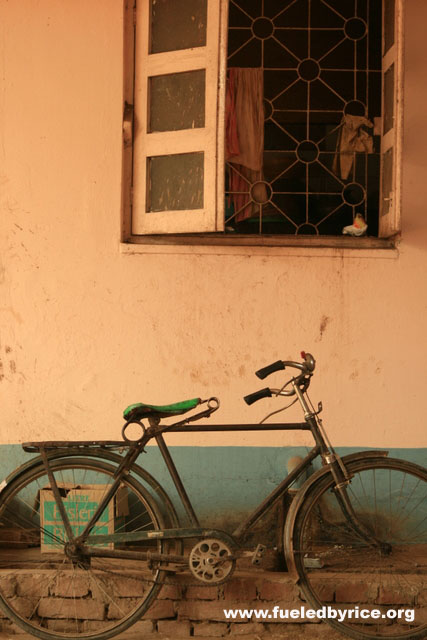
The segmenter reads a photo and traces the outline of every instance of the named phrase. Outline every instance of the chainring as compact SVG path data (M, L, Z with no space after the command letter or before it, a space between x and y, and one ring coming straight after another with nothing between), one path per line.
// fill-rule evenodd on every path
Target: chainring
M233 554L229 546L220 540L213 538L209 538L197 542L192 549L189 556L189 567L191 572L197 579L206 584L219 584L227 580L233 573L235 566L235 559L232 558Z

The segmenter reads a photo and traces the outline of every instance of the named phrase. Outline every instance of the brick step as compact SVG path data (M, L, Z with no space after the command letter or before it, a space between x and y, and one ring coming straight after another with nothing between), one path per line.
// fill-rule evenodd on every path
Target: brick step
M221 637L227 635L251 635L252 639L266 631L278 633L282 626L301 627L318 626L319 620L306 617L296 619L269 616L268 620L244 619L226 620L223 609L273 609L274 605L284 612L299 608L304 605L308 608L303 595L292 576L288 573L270 572L256 569L251 571L237 571L229 581L219 586L195 584L195 578L187 574L172 575L166 579L177 584L164 584L157 600L137 625L147 634L155 633L172 637ZM324 572L316 572L316 580L323 593L324 602L339 608L350 608L360 601L373 603L371 608L413 606L427 619L427 590L425 582L421 583L422 576L406 575L404 593L392 576L388 582L384 575L381 589L373 588L371 582L366 574L349 573L339 579ZM75 613L75 603L67 595L71 573L64 570L54 583L46 584L46 571L30 569L0 570L0 583L4 593L13 598L16 608L26 614L33 610L34 604L39 599L40 614L57 627L59 611L62 618L66 607L70 607L70 619ZM94 595L89 589L87 581L83 578L74 582L74 593L80 597L78 605L87 630L99 628L102 620L118 617L112 605L103 600L102 594ZM120 593L120 609L132 608L143 588L142 582L138 581L139 572L135 571L132 578L115 579L115 587ZM13 631L4 615L0 613L4 630ZM63 620L65 632L68 621Z

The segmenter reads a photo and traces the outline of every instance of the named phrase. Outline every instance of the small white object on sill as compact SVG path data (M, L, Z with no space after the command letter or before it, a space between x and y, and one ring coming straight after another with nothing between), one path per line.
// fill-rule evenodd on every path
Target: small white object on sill
M352 225L345 226L342 231L343 234L346 235L356 236L357 237L365 235L367 230L368 225L367 225L363 216L358 212L355 217Z

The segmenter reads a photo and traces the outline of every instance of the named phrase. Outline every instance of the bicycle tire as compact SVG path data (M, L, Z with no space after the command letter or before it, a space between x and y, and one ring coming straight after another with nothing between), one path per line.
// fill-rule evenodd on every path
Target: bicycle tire
M172 502L166 491L154 477L144 468L134 462L131 467L130 473L150 494L155 500L168 527L173 528L180 528L180 521L178 515ZM110 450L97 447L75 447L69 446L62 449L47 449L47 459L52 460L76 457L87 457L102 460L119 466L123 460L123 456L116 453ZM12 472L6 479L8 483L29 470L42 463L42 458L37 456Z
M39 464L18 477L4 488L0 497L0 533L12 529L21 545L16 554L9 551L3 555L0 574L0 606L8 617L26 631L45 640L76 638L95 640L112 637L128 628L148 610L161 588L166 572L158 566L152 571L148 570L146 561L129 560L110 558L92 558L89 563L70 560L64 553L64 533L44 465ZM71 515L72 525L79 532L83 529L95 505L102 498L118 467L100 460L71 457L50 461L50 467L60 488L64 506ZM120 489L113 503L105 509L93 532L104 533L115 531L154 530L164 528L163 518L154 499L138 481L129 476L121 478ZM164 551L168 543L157 539L132 544L132 548L139 551ZM128 551L130 543L123 543Z
M390 545L387 551L380 551L361 538L348 523L338 504L333 488L335 484L331 473L324 474L310 487L303 501L296 508L293 519L293 527L285 543L299 577L299 586L312 609L321 610L324 618L329 613L337 617L326 620L331 626L357 640L377 640L382 637L391 640L420 640L427 637L427 470L415 464L397 459L379 458L353 461L345 464L352 477L347 489L353 508L359 519L377 539ZM380 612L378 618L361 617L361 610L369 617L374 609ZM352 619L348 617L348 609L353 609Z

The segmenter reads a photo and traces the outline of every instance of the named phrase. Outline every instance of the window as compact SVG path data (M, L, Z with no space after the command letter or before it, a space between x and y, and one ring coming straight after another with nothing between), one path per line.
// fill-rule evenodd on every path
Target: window
M132 213L126 236L214 233L237 238L242 236L339 235L359 212L366 219L370 236L388 237L400 231L399 183L401 110L401 0L207 0L136 0L132 21L128 18L128 58L134 60L132 89L127 88L125 116L125 180L131 193L127 202Z

